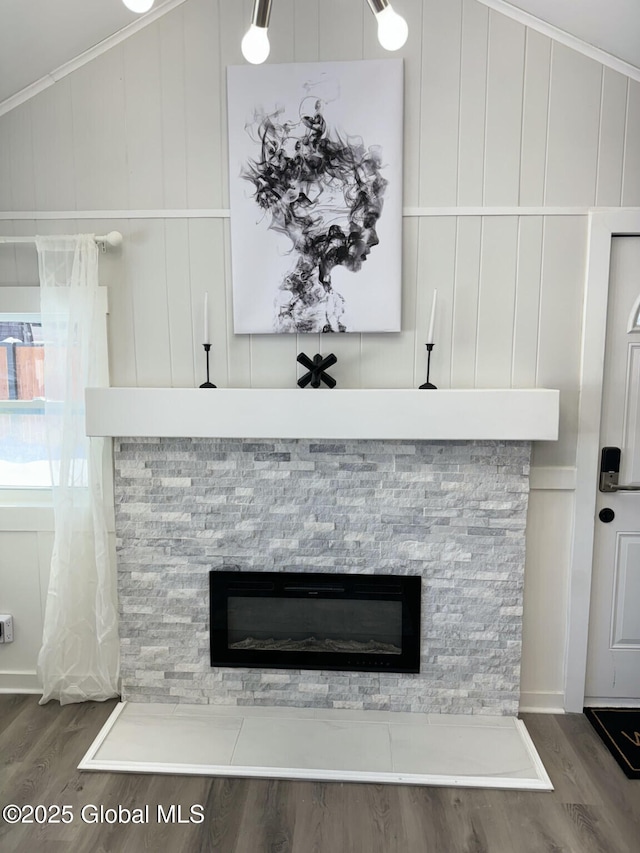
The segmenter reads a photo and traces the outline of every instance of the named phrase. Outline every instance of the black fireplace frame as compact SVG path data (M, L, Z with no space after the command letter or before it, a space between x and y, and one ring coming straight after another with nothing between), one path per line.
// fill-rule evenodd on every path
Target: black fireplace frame
M418 673L420 668L421 604L421 577L416 575L395 575L289 572L210 571L210 647L211 667L236 667L357 671L371 671L395 673ZM400 654L364 654L360 652L336 652L241 649L228 648L228 631L227 600L230 595L237 596L330 599L388 600L401 602L402 642Z

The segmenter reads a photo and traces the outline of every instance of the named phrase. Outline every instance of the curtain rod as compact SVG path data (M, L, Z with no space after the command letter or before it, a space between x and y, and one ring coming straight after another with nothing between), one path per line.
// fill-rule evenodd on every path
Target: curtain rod
M107 246L114 247L121 245L123 238L122 234L117 231L112 231L107 234L100 236L96 235L94 239L96 243L102 246L104 252ZM35 237L8 237L0 236L0 244L35 244Z

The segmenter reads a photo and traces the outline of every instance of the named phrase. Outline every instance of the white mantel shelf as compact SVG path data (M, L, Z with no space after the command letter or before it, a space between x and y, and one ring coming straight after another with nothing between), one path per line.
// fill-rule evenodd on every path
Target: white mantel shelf
M392 389L231 389L89 388L86 392L86 428L89 436L136 437L196 437L337 439L456 440L557 440L559 420L559 391L547 389L444 390Z

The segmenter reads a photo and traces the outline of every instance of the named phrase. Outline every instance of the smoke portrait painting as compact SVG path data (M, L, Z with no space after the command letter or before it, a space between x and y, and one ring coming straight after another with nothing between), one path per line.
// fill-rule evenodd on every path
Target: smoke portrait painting
M403 60L364 61L228 67L228 93L231 233L234 329L236 334L259 333L398 332L401 326L402 147Z

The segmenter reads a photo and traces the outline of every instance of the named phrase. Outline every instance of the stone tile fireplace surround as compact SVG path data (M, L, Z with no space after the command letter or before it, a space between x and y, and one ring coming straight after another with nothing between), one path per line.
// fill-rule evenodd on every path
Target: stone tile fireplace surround
M378 390L180 389L97 388L86 390L87 435L114 437L116 526L123 698L133 702L196 705L258 706L513 716L518 711L525 535L531 441L558 439L559 392L547 389L453 390ZM422 579L421 665L419 674L210 667L208 578L210 570L334 572L415 575Z
M518 710L524 560L530 441L265 440L209 438L118 438L115 443L116 520L123 698L131 701L287 706L399 711L514 715ZM209 663L208 571L218 569L417 574L423 578L421 673L412 674L211 668Z

